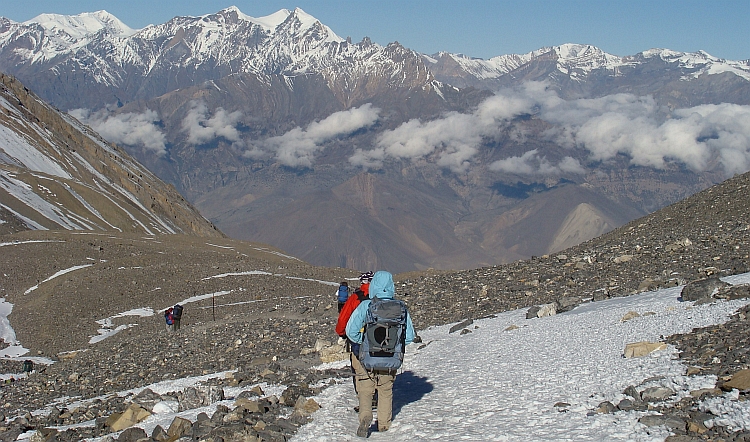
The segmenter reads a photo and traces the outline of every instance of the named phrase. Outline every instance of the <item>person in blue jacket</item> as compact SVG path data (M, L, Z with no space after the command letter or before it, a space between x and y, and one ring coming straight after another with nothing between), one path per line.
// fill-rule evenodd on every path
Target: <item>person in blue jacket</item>
M359 405L359 425L356 436L367 437L373 417L372 408L372 400L376 390L378 394L377 407L378 421L377 419L378 431L383 432L388 430L391 424L392 414L393 383L395 379L395 373L368 372L361 364L355 364L355 375ZM346 327L346 335L353 343L362 344L363 340L363 329L368 308L373 298L386 299L394 299L395 289L392 274L386 271L379 271L374 274L369 287L370 297L359 304L350 317ZM407 311L406 324L405 345L413 342L415 335L413 324L410 316Z
M342 281L337 292L338 313L340 313L343 307L348 299L350 294L348 285L348 281Z

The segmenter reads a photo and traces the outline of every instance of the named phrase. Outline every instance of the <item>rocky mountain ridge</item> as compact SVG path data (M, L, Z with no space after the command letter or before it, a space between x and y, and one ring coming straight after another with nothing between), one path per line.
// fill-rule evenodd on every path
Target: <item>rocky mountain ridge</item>
M750 80L750 64L747 60L739 61L720 59L702 51L691 53L678 52L667 49L649 49L633 55L618 56L607 53L592 45L564 44L558 46L546 47L524 54L510 54L497 56L487 60L471 58L460 54L440 53L424 57L432 71L438 79L458 87L474 87L496 89L512 84L522 78L529 80L550 80L565 98L584 93L588 96L596 96L603 93L610 94L619 90L631 90L644 81L637 73L650 69L656 69L672 83L688 83L727 73L738 79ZM739 96L725 95L714 97L715 102L736 102L747 104L747 96L745 92ZM607 90L595 89L596 78L606 78L618 85ZM661 96L660 87L647 87L639 93ZM671 105L683 107L691 104L683 98L676 102L674 96ZM586 83L594 83L594 88ZM701 87L694 83L692 87Z
M46 15L20 24L5 18L0 32L0 70L21 78L38 93L63 109L87 108L98 109L104 104L154 98L176 90L235 74L252 76L268 86L273 77L280 76L291 85L295 76L320 74L327 81L330 89L340 91L340 99L346 97L345 107L350 107L361 94L357 89L373 87L367 76L382 77L385 71L391 79L387 86L396 88L422 86L430 83L419 57L397 44L382 47L366 39L356 45L346 41L316 19L298 8L292 11L282 10L270 16L257 19L244 14L234 6L213 14L197 17L176 17L168 22L133 31L110 14L100 10L95 26L78 26L75 19L88 14L73 17ZM94 65L92 75L70 81L57 78L64 71L90 71ZM66 91L75 83L88 94L77 96ZM372 97L372 89L365 96Z

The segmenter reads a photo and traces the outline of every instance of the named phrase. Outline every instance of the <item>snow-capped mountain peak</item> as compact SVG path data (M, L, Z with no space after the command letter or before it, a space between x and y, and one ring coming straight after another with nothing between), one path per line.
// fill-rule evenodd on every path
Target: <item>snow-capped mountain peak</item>
M702 50L696 52L690 53L674 51L669 49L655 48L639 53L644 59L657 58L669 63L674 63L685 69L692 71L686 78L695 78L703 74L713 75L730 72L747 80L750 80L750 63L747 61L735 61L722 59L714 56Z
M113 35L120 37L126 37L132 35L138 31L129 27L113 15L104 10L85 13L74 15L48 14L41 14L23 23L25 25L38 24L48 31L59 35L64 33L77 40L98 32L105 28Z
M568 74L575 71L577 76L585 75L595 69L603 68L612 70L623 63L623 58L609 54L592 45L570 44L564 44L558 46L546 47L524 54L511 54L494 57L487 60L469 57L459 54L441 53L425 59L432 64L437 63L439 58L445 61L449 59L459 65L465 70L478 78L487 79L498 78L536 59L545 58L556 60L558 71Z
M282 9L274 13L266 16L255 18L245 16L249 20L261 26L268 31L272 31L279 25L284 22L291 13L288 9ZM236 10L239 12L239 9Z
M289 15L285 21L277 29L284 29L287 24L290 31L297 35L306 35L315 34L315 38L320 44L332 42L340 43L346 40L340 37L327 26L311 15L306 13L300 8L296 8Z

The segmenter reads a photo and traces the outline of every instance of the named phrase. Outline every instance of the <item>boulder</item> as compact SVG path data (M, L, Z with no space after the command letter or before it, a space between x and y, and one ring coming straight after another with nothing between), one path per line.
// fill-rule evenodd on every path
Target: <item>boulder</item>
M215 403L224 399L224 392L222 388L214 386L199 386L197 387L188 387L178 395L179 409L181 411L197 408Z
M648 427L659 426L663 425L672 430L684 430L686 426L686 422L683 420L673 416L659 415L647 415L640 418L638 422Z
M539 318L543 317L552 316L557 314L557 310L556 305L555 303L549 303L551 304L546 304L542 305L537 313L537 315Z
M114 413L107 419L106 424L109 427L114 431L120 431L132 426L144 420L152 414L149 411L137 404L133 403L122 413Z
M203 418L199 415L192 427L192 431L191 435L192 437L191 441L199 440L202 441L206 441L206 438L217 425L213 422L207 417ZM201 413L204 415L206 413Z
M118 442L136 442L144 440L147 440L148 436L146 432L140 428L132 427L128 428L121 433L116 440Z
M153 408L155 404L162 401L162 399L160 395L154 392L150 388L145 388L133 398L132 402L137 403L137 404L151 412L153 412Z
M185 435L189 434L192 429L192 425L191 421L180 417L175 417L168 429L167 432L168 435L171 440L175 440Z
M151 435L151 439L158 442L162 442L167 440L170 438L169 437L166 431L159 425L157 425L153 430Z
M538 313L540 309L540 307L538 306L533 306L528 309L526 316L526 319L538 318Z
M569 311L573 309L579 305L581 301L579 297L565 297L555 300L556 312L560 313Z
M664 343L644 341L639 342L626 344L624 352L624 358L640 357L645 356L655 351L664 349L668 346Z
M736 389L741 391L750 390L750 369L744 369L740 370L733 375L731 379L723 384L723 388L727 390Z
M596 410L597 413L602 414L609 414L613 413L617 409L614 404L608 401L604 401L599 404Z
M713 277L690 282L681 290L681 301L696 301L702 299L711 298L715 292L730 285L720 280L718 277Z
M732 300L750 298L750 285L746 284L742 284L744 285L739 285L727 287L719 290L719 293L715 296L718 298Z
M636 388L636 387L631 385L626 388L623 393L633 398L634 403L642 403L642 400L641 395Z
M305 399L304 397L300 396L297 400L294 407L294 413L301 416L307 417L311 415L321 407L315 400L311 399Z
M644 390L641 394L642 400L648 402L661 402L676 394L672 389L665 387L649 387Z
M636 404L631 400L627 398L623 399L618 403L617 408L622 411L631 411L635 409L636 409Z
M254 400L246 398L240 398L235 401L234 406L236 407L240 407L245 410L251 413L261 413L262 410L257 400Z
M625 322L627 321L641 316L638 312L632 311L630 311L624 315L621 319L621 322Z

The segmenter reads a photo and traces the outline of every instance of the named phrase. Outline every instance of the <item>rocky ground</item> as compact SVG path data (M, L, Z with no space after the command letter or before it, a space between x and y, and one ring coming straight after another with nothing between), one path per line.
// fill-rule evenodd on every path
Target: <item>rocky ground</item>
M0 246L1 295L14 305L10 320L21 342L33 352L57 360L22 381L4 384L0 390L4 425L0 440L13 440L21 430L39 428L42 440L75 440L111 432L106 418L140 400L146 410L154 400L114 397L115 392L145 386L161 380L235 370L235 376L212 381L205 387L247 386L252 404L204 417L181 428L195 440L285 440L308 418L311 404L297 399L313 396L317 384L338 373L309 371L320 359L313 349L319 340L334 341L334 286L321 283L356 277L355 270L312 267L273 250L229 240L111 235L76 235L47 232L31 232L1 237L0 241L63 241ZM407 301L417 329L480 317L507 310L552 303L568 305L750 271L748 248L750 241L748 178L745 174L579 246L548 256L469 271L396 275L397 293ZM717 390L705 395L719 394L727 378L748 367L749 311L741 311L727 324L665 339L678 348L693 374L717 374ZM658 409L665 417L653 424L669 424L676 440L750 440L750 435L716 425L708 429L702 424L706 411L699 407L699 397L670 406L642 400L642 392L629 403L602 405L601 413L636 407ZM96 321L139 307L163 308L190 296L227 292L217 297L188 304L181 332L167 334L160 314L149 317L112 318L113 324L138 324L98 343L88 344L99 326ZM60 409L47 416L30 413L64 397L101 398L87 409ZM289 385L293 390L278 399L249 391L251 386L261 381ZM175 429L171 435L123 432L119 440L166 440L181 430ZM56 432L41 429L87 421L97 422L91 428ZM2 372L21 372L21 361L1 361ZM85 263L94 265L43 281L55 272ZM210 392L193 392L194 397L210 396ZM171 398L189 404L176 393Z

